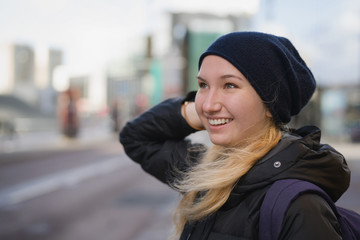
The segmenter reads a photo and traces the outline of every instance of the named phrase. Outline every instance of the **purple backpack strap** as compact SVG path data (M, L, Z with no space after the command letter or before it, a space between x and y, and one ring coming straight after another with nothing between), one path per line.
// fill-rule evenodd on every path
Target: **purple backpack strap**
M259 231L259 240L277 240L280 233L284 217L292 201L302 194L307 193L315 193L321 195L327 202L332 203L332 201L328 195L320 188L312 183L296 179L285 179L274 182L266 194L260 210ZM329 207L335 208L334 204Z
M284 180L279 180L272 184L272 185L267 192L264 199L260 210L259 231L259 240L277 240L281 230L282 225L286 212L293 200L302 194L307 193L315 193L325 199L337 217L342 233L342 238L345 240L360 239L360 215L354 211L336 206L332 199L328 195L326 192L316 185L309 182L296 179L282 179Z
M352 210L336 206L337 212L337 217L339 222L341 226L342 234L343 239L346 240L354 239L359 240L360 238L360 215Z

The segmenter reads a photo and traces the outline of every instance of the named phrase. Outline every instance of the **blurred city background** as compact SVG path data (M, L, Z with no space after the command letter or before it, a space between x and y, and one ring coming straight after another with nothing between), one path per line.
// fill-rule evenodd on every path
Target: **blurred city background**
M183 95L197 88L196 80L198 56L220 35L233 31L261 31L284 36L292 41L313 72L318 84L317 90L309 105L290 124L295 127L306 124L318 125L322 130L323 142L329 142L345 155L353 172L349 191L339 202L359 212L360 186L360 0L291 0L225 0L221 1L189 0L116 0L77 0L0 0L0 239L95 239L111 240L165 239L171 231L171 213L178 196L166 187L144 173L125 156L117 136L122 126L130 119L152 106L167 98ZM202 132L191 137L201 142L206 136Z

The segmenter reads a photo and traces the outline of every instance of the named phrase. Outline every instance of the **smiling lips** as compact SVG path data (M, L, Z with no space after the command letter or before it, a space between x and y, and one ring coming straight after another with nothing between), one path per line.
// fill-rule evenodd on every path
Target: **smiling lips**
M222 118L224 119L208 119L209 124L213 126L223 125L228 123L232 121L234 119L226 119Z

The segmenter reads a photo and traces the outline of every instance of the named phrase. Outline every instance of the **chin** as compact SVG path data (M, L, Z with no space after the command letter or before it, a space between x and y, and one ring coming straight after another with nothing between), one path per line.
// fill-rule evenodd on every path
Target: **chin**
M216 139L210 138L210 141L215 145L226 147L229 146L229 142L225 141L226 140Z

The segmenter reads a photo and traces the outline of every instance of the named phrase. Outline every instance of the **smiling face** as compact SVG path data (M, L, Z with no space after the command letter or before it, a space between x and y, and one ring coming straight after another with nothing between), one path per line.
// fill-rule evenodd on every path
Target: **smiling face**
M198 79L199 89L196 96L195 102L196 110L205 128L209 132L210 140L216 145L229 146L234 146L263 128L265 121L269 121L271 115L254 89L249 82L239 70L226 60L218 56L213 55L205 56L198 74Z

